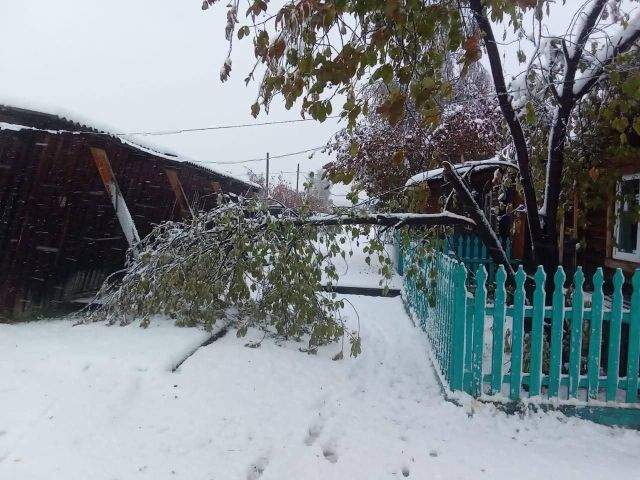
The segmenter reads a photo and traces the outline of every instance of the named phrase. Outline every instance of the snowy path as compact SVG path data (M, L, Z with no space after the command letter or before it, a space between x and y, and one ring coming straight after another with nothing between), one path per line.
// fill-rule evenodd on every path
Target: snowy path
M155 324L147 332L133 326L123 328L98 325L71 327L68 322L35 323L0 327L0 479L127 480L131 479L240 480L299 479L475 479L588 479L637 478L640 461L640 433L611 429L553 414L511 418L487 406L459 408L443 400L426 357L423 334L413 327L403 311L401 300L351 296L360 316L364 349L361 357L334 362L330 359L338 345L325 346L315 357L300 353L292 343L279 346L268 340L258 349L244 348L247 339L238 339L231 333L193 355L176 374L168 371L178 358L206 336L200 331Z

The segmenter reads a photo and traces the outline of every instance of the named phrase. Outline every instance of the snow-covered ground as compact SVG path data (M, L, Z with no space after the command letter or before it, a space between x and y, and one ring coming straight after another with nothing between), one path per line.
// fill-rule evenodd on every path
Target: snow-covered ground
M349 287L379 288L382 277L379 272L381 265L376 255L371 256L369 265L364 261L367 256L363 251L363 247L367 245L368 241L367 237L363 236L356 241L349 238L347 240L341 247L345 252L346 256L344 260L337 256L334 261L339 278L335 285ZM386 286L391 289L401 289L402 285L402 278L396 273L394 268L393 275L390 279L383 281L382 286ZM389 242L385 247L386 254L393 260L393 245ZM349 257L349 252L353 253Z
M390 479L407 477L421 479L592 479L637 478L640 461L640 433L604 427L558 414L536 414L522 418L503 414L492 407L471 402L463 408L444 401L426 355L424 334L405 315L400 298L347 297L359 313L364 352L357 358L331 361L339 345L325 346L314 356L299 352L297 344L265 340L260 348L248 348L243 345L258 334L250 331L250 338L238 339L232 332L191 356L175 374L170 367L207 336L199 329L181 329L157 320L148 330L95 324L72 327L70 320L0 326L0 479L56 479L73 480L186 479L190 480L233 479ZM344 311L351 325L357 323L354 312Z

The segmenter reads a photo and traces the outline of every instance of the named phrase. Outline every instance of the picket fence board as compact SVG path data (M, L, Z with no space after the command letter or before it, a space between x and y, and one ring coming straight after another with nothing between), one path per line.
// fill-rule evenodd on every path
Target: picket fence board
M601 357L602 330L603 318L603 307L604 297L603 290L604 276L602 268L598 268L593 278L594 291L592 297L592 314L590 320L590 328L588 358L588 395L590 399L597 399L599 390L600 361Z
M570 338L569 371L570 378L569 391L570 398L577 398L578 390L578 384L580 377L580 369L581 365L583 316L583 304L584 296L583 292L584 276L581 266L578 268L574 276L574 289L572 301L572 315L570 325Z
M523 353L524 317L525 285L526 275L521 265L515 275L514 306L514 313L512 327L511 367L510 394L510 398L513 400L520 398L520 393L522 373Z
M622 309L623 308L622 287L624 281L624 276L621 269L617 269L613 278L614 291L611 309L611 314L609 330L608 363L608 368L607 375L608 379L606 401L612 401L616 399L618 383L619 366L621 331Z
M640 270L636 270L632 278L632 285L633 291L631 301L631 311L633 314L630 318L628 348L626 400L627 403L632 403L638 401L638 378L640 343Z
M492 371L491 388L490 392L492 396L500 392L502 387L503 369L504 324L506 315L506 289L505 285L507 276L504 266L500 265L497 271L496 278L495 308L493 312L492 333L493 337L492 342Z

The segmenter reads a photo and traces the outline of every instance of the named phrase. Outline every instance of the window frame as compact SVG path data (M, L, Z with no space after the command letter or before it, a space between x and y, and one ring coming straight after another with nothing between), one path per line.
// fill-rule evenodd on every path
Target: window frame
M614 238L612 256L614 259L633 262L640 263L640 221L637 222L636 248L634 253L620 251L617 247L620 224L620 211L621 205L620 200L617 199L615 205L615 215ZM640 183L640 172L636 173L623 175L617 186L617 197L621 195L623 181L638 180ZM637 196L637 201L640 202L640 192Z

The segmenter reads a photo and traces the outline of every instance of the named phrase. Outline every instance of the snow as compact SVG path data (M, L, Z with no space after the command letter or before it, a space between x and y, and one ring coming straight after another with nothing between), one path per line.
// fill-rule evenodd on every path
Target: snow
M392 270L392 277L380 284L381 276L378 272L382 266L378 259L377 254L370 257L370 264L366 263L365 259L367 255L362 251L362 247L368 241L367 237L361 237L357 240L352 240L346 236L347 240L344 244L341 244L341 248L345 253L345 259L337 258L335 262L336 269L339 276L338 282L334 282L334 286L347 287L382 288L386 286L390 289L401 289L402 285L402 277L396 273L395 269ZM392 242L385 245L385 253L388 257L393 259L394 249ZM350 251L353 255L349 256Z
M557 413L531 413L512 417L491 406L460 395L461 407L445 400L429 358L425 334L408 319L401 299L349 295L342 316L349 328L361 327L363 354L332 362L341 345L333 344L320 348L315 356L297 351L306 344L265 339L259 349L244 346L263 337L252 329L245 338L237 338L233 331L206 347L196 349L210 335L199 329L174 327L171 322L155 318L148 329L93 324L73 326L73 320L43 321L0 326L0 479L128 480L133 479L175 480L366 479L506 479L571 478L591 479L636 478L640 432L605 427ZM354 246L354 255L339 282L370 283L378 266L366 266L361 247ZM196 350L174 374L174 366L192 351Z
M104 123L98 122L82 115L45 102L30 99L13 97L5 95L0 95L0 106L4 106L48 114L77 124L79 129L83 130L89 128L118 138L121 142L146 153L173 161L191 163L221 176L259 188L257 184L249 181L240 179L229 174L214 169L209 166L163 147L158 146L130 134L118 133L118 129ZM34 127L4 122L0 122L0 130L18 131L23 130L38 130ZM67 130L44 130L52 134L65 133Z
M573 95L581 95L588 82L596 75L602 72L602 68L611 62L621 44L626 43L637 34L640 29L640 13L636 13L628 22L628 24L615 33L605 39L605 43L590 60L591 66L586 69L576 80L573 86Z
M497 157L493 157L485 160L464 162L459 164L453 165L456 170L460 174L464 174L473 168L475 172L478 171L489 168L495 168L503 166L508 167L518 167L513 163L505 160L501 160ZM438 168L416 174L407 180L404 187L411 187L421 183L436 179L441 178L445 168Z
M358 357L332 362L338 344L321 348L315 357L298 351L299 344L265 340L260 348L245 348L247 340L261 338L256 331L243 340L230 334L199 350L174 374L170 367L207 336L198 329L181 329L156 319L149 329L92 324L73 327L70 321L37 322L0 326L0 379L0 479L126 479L135 478L204 480L215 479L372 479L376 478L495 479L581 478L586 479L635 478L640 433L604 427L555 413L508 416L489 405L467 400L462 408L445 401L427 358L424 334L407 319L400 299L351 296L347 298L359 312L364 352ZM344 313L351 325L355 325L355 315L349 305Z

